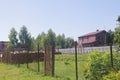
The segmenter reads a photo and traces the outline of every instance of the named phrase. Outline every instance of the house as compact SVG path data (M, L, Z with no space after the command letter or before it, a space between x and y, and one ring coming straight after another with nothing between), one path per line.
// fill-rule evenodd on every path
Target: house
M86 47L97 46L101 46L105 45L105 43L106 31L105 30L101 30L99 31L98 29L97 31L86 34L82 36L78 37L78 47Z
M5 41L0 41L0 50L2 50L6 48L7 47L7 43L9 42Z

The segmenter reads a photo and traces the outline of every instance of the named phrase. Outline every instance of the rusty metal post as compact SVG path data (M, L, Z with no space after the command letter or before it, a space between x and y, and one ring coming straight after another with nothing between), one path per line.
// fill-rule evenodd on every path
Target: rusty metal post
M110 60L111 64L110 62L111 69L115 68L113 66L113 59L112 48L112 43L110 43Z
M76 76L76 80L78 80L78 70L77 57L77 41L75 41L75 64Z
M18 57L17 61L18 59L17 63L18 61L18 67L20 67L20 62ZM20 54L20 49L18 47L18 54Z
M55 72L54 74L55 70L55 48L56 47L52 46L52 76L54 76Z
M29 67L29 49L27 49L27 70Z
M40 52L39 47L39 43L38 45L38 72L40 72L39 60L40 55L39 54L39 50Z

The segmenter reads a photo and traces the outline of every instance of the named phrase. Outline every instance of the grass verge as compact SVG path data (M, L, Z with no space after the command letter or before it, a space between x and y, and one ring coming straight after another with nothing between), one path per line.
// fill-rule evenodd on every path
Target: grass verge
M24 64L20 65L20 68L16 67L18 66L13 65L0 63L0 80L75 80L75 60L74 62L75 58L74 55L64 54L60 54L62 55L56 55L55 58L55 75L54 77L46 76L43 74L44 71L43 68L44 65L42 61L42 63L40 63L40 69L42 73L40 73L34 72L37 71L37 64L34 62L29 64L30 69L28 69L26 68L26 64ZM87 62L88 54L81 54L83 55L78 55L78 74L79 78L83 78L84 77L83 74L83 67L84 69L83 65Z

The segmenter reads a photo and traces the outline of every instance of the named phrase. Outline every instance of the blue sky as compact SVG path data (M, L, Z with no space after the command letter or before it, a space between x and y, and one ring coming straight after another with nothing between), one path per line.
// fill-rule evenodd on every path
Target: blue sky
M117 25L117 18L120 14L120 0L0 0L0 41L5 41L9 40L8 37L9 32L10 34L10 30L13 26L19 33L20 28L24 25L27 27L32 36L36 37L39 33L43 32L47 32L50 27L57 35L60 34L64 33L66 37L71 37L76 40L77 40L78 37L84 34L95 31L98 29L101 30L106 30L106 31L110 29L113 30Z

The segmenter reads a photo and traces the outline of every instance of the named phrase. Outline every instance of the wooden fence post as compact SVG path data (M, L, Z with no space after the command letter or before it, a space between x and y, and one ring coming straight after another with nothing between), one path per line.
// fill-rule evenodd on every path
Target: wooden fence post
M54 46L45 46L45 50L44 59L44 67L45 75L54 76L54 59L55 51L54 53L55 49L54 51Z

